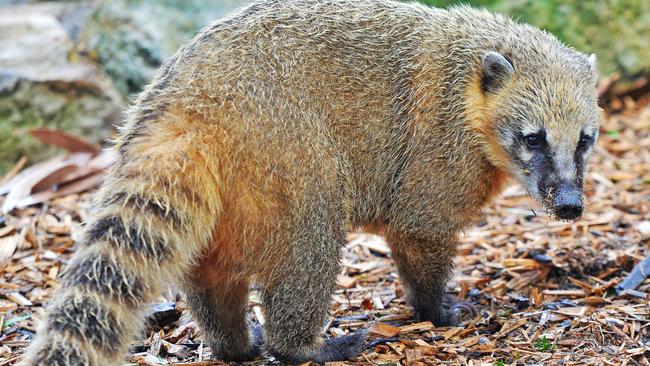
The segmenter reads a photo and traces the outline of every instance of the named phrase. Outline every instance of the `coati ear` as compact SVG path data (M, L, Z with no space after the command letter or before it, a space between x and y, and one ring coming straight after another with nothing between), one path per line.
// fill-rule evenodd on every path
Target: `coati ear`
M597 58L595 54L593 53L589 55L587 59L590 67L592 71L596 72L596 66Z
M492 51L489 51L483 56L482 61L483 72L482 83L482 89L484 93L496 92L505 82L511 78L515 71L514 67L510 61L500 53Z

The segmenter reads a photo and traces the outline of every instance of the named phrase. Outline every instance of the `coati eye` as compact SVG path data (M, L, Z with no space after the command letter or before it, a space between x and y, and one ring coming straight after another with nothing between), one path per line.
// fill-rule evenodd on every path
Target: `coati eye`
M577 149L580 150L586 150L589 146L591 142L591 140L590 136L583 134L581 134L580 139L578 143Z
M543 137L538 134L529 134L531 135L526 135L524 138L526 144L528 148L533 149L537 149L541 147L543 142Z

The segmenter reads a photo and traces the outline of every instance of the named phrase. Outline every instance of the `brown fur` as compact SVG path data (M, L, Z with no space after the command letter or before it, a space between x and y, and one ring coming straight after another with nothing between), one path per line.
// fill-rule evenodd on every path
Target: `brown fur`
M252 359L259 353L259 334L251 334L244 314L250 282L260 286L266 311L265 342L270 353L289 363L337 361L357 354L364 346L362 335L323 340L319 336L339 269L339 254L347 229L364 226L385 232L417 316L440 325L455 324L457 316L441 302L455 252L456 233L477 219L482 206L498 193L515 170L513 156L495 130L504 128L501 110L512 101L509 96L527 88L554 88L553 80L570 80L564 73L592 78L586 59L540 31L491 14L463 7L445 11L385 0L265 1L255 3L206 28L167 62L131 110L115 146L121 155L100 190L87 233L67 270L63 290L51 304L36 340L25 356L24 365L110 365L120 363L131 338L138 331L144 306L169 280L179 283L215 357L228 360ZM485 92L481 59L486 51L497 51L514 59L516 74L496 90ZM581 98L591 98L593 86L581 81L560 97L579 106ZM57 323L55 317L64 307L76 324Z

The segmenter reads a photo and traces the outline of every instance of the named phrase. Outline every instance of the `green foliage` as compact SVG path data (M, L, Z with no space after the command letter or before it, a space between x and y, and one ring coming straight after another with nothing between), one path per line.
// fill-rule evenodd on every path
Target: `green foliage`
M455 4L464 3L478 7L485 7L495 11L507 14L520 21L528 23L549 31L566 43L583 52L596 54L601 75L608 75L617 71L625 77L631 78L641 72L650 70L650 0L608 0L594 1L572 0L475 0L471 1L449 0L420 0L426 4L444 7Z
M515 16L526 22L536 25L549 31L571 45L583 51L596 53L599 59L599 67L602 74L609 74L616 71L627 77L631 77L643 69L650 70L650 0L604 0L600 1L562 0L548 0L544 1L524 0L520 1L501 2L497 9Z
M499 360L498 360L494 362L494 366L506 366L506 365L503 361Z
M546 336L541 336L543 337L535 339L534 347L536 350L541 351L553 350L556 348L556 344L548 340Z

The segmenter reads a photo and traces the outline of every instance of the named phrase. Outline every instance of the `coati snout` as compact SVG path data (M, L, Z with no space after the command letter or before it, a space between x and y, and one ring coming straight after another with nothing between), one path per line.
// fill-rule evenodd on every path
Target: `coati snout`
M559 185L552 196L552 202L551 206L554 214L560 219L571 220L580 217L583 211L582 188L572 183L565 183Z

